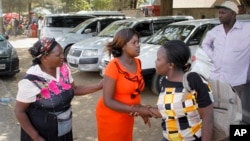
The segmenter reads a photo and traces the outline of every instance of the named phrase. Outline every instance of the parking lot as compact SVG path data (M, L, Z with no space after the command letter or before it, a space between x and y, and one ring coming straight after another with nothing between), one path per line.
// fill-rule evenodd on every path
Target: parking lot
M16 47L20 60L20 72L13 77L9 77L3 76L0 77L0 97L7 97L13 99L11 102L6 105L0 104L0 112L1 110L0 119L0 141L19 141L20 132L20 128L18 123L14 115L13 111L15 102L15 98L17 90L17 84L24 74L27 69L31 64L31 58L27 52L27 48L33 44L37 39L35 38L24 38L20 39L14 38L10 38L11 43ZM97 141L96 131L95 112L95 106L98 99L101 95L103 91L101 91L88 95L79 97L75 97L72 102L73 110L73 128L74 140L79 141ZM149 129L143 122L141 118L137 117L135 122L134 131L134 141L144 141L161 140L162 136L161 123L161 119L152 119L151 122L152 126ZM91 73L84 72L80 72L76 70L72 70L73 77L77 85L78 84L84 84L88 85L97 83L102 78L99 74L95 72ZM147 87L142 94L142 104L148 104L155 105L157 100L157 96L153 95L151 91Z

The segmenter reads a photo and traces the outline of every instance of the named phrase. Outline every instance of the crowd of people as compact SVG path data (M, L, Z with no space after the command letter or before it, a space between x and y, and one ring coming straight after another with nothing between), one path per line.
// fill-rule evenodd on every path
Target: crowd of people
M161 91L155 107L153 106L141 103L141 93L144 89L145 85L141 71L141 61L137 58L140 53L140 38L138 33L133 28L125 28L116 33L115 37L106 45L106 49L115 57L106 67L103 79L97 84L89 86L75 84L69 68L64 61L63 51L59 44L52 38L41 38L28 50L33 58L33 64L28 70L23 79L19 81L15 109L15 114L21 126L21 141L73 141L72 126L72 117L71 102L73 97L83 95L90 94L97 91L102 90L103 94L100 98L96 106L97 133L98 141L132 141L133 134L134 118L139 116L150 128L150 118L160 118L163 134L162 141L212 141L213 131L213 95L211 90L206 81L196 72L190 73L187 78L192 90L183 101L184 88L182 83L185 72L189 71L191 65L189 61L191 54L189 47L183 41L177 40L168 41L159 48L155 62L156 73L164 77L161 84ZM250 33L246 32L250 28L250 24L237 21L238 8L236 4L230 1L226 1L215 7L218 11L218 17L221 24L209 31L202 44L204 50L214 63L213 68L211 70L210 78L222 81L231 84L237 91L241 95L246 82L248 67L250 63L250 44L248 39Z
M15 17L11 18L12 19L7 18L3 18L3 25L4 33L7 35L16 36L20 35L24 35L28 37L32 36L31 35L31 30L35 28L38 30L37 35L38 36L40 35L40 31L42 26L43 18L42 16L39 16L37 19L36 15L33 15L31 21L26 17L24 17L20 16L20 19Z
M22 28L22 27L26 22L27 21L23 21L16 19L18 18L12 18L12 19L8 21L7 19L2 19L4 20L3 23L4 30L6 35L12 35L17 36Z

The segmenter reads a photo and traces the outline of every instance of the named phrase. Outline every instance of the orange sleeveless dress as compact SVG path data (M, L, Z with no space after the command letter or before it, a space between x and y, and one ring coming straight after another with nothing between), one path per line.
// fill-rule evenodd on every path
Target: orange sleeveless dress
M118 112L109 108L104 105L103 97L101 97L97 103L96 112L97 125L98 135L98 141L132 141L133 128L134 122L134 117L126 113ZM144 81L141 73L140 60L135 58L137 65L137 72L133 74L133 73L127 71L121 64L117 58L114 58L107 66L105 71L105 75L110 77L116 80L116 87L114 97L116 100L129 105L133 105L140 104L141 99L139 93L135 90L139 88L141 93L144 88Z

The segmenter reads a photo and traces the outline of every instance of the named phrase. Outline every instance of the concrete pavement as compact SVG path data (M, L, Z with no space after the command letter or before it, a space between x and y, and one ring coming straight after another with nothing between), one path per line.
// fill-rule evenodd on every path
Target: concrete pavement
M15 36L17 37L10 36L9 39L10 43L16 48L27 48L32 46L38 39L39 38L29 38L22 36Z
M5 98L10 98L11 100L10 102L6 103L0 103L0 113L1 111L0 118L0 141L19 141L20 128L19 124L16 119L13 112L14 108L15 100L15 96L16 94L12 92L8 89L4 83L5 79L6 78L0 77L0 98L4 97ZM37 40L37 38L27 38L20 36L15 36L17 37L10 36L9 39L10 43L16 48L27 48L32 46Z
M102 91L99 91L92 94L84 96L76 97L72 100L73 114L73 132L75 141L97 141L96 129L95 108L97 102L99 98L102 94ZM15 48L17 48L17 51L20 58L20 72L14 77L9 78L7 77L0 77L0 97L7 97L15 99L16 94L17 90L17 83L22 77L25 73L27 69L31 64L31 58L27 51L27 48L33 45L37 38L32 38L17 37L13 38L10 38L10 41ZM1 110L0 119L0 141L20 141L20 128L19 124L16 119L13 111L15 102L14 100L6 105L0 105L0 112ZM156 119L152 118L151 123L151 128L149 128L145 125L140 117L139 117L135 119L135 122L133 140L136 141L148 141L161 140L162 136L162 130L160 126L161 122L161 119ZM99 73L94 73L80 72L73 70L72 73L75 83L79 85L86 85L95 84L99 82L101 78ZM147 104L154 105L157 101L157 96L153 95L149 89L145 89L145 91L141 94L142 98L142 104Z
M17 137L12 134L13 133L19 132L19 126L17 121L16 120L13 112L14 108L14 101L15 97L13 96L16 94L12 94L7 88L4 84L2 80L0 78L0 96L2 97L11 98L12 100L11 102L2 104L1 102L0 107L0 113L1 111L0 118L0 141L18 141Z

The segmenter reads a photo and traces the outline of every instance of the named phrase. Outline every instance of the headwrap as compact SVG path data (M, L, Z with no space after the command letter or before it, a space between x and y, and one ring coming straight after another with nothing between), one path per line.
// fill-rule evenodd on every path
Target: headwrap
M33 58L39 58L44 55L47 55L58 43L54 40L56 39L52 38L45 37L41 39L39 39L30 49L29 47L29 51Z
M33 64L33 65L38 64L40 64L41 63L40 58L41 56L46 55L58 44L54 38L51 38L45 37L41 39L40 39L28 50L31 55L34 59L32 60Z

